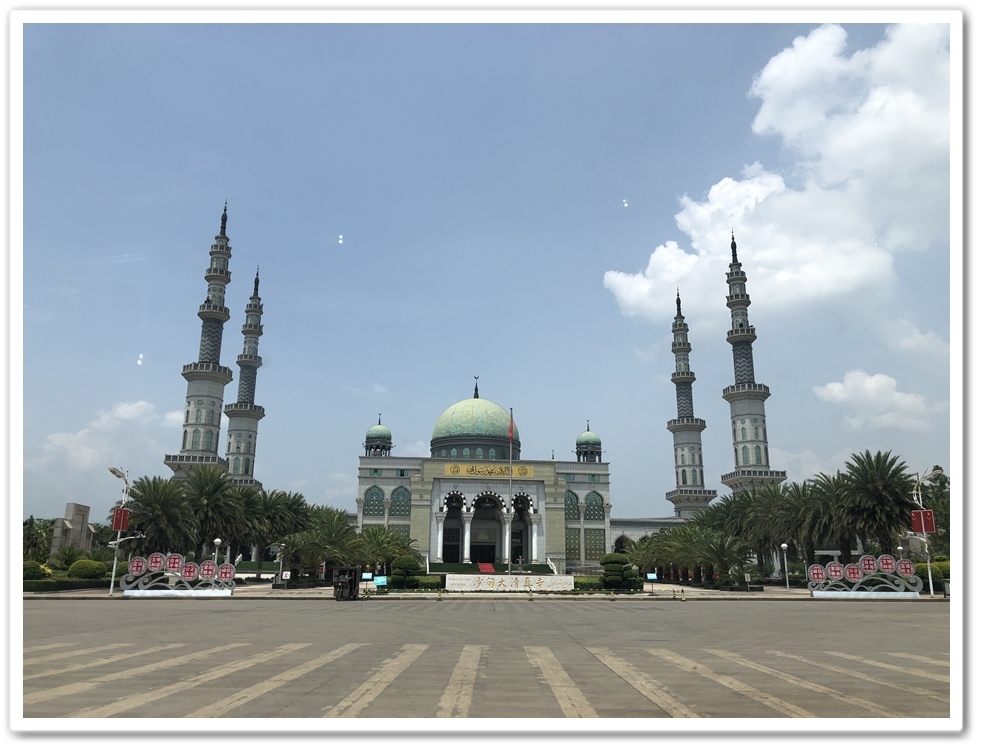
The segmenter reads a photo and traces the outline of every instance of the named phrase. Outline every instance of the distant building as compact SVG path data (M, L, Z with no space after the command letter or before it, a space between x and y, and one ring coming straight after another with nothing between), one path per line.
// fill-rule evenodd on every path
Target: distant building
M86 552L91 551L95 529L89 522L90 506L73 503L67 503L64 518L57 518L53 520L52 541L49 560L53 560L61 548L73 548Z
M558 572L595 565L610 548L610 488L609 465L603 461L600 437L588 428L575 439L576 461L532 460L522 458L520 434L509 411L491 401L481 398L476 383L473 396L451 405L435 422L428 457L393 457L392 432L380 422L367 431L358 473L357 520L359 530L374 525L385 525L402 536L416 540L421 551L435 563L481 563L548 564Z

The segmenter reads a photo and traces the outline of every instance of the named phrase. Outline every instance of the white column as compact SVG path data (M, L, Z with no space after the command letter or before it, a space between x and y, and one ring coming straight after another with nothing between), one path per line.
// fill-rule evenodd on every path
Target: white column
M505 513L503 528L504 538L504 554L501 560L503 563L507 563L510 559L511 553L511 513Z
M473 517L473 512L461 513L464 524L464 548L462 551L462 559L464 563L469 563L470 560L471 521Z
M538 514L530 516L531 526L531 563L539 563L537 544L537 529L539 518Z
M440 512L436 513L437 527L437 539L436 562L443 563L442 552L444 533L444 521L447 514Z
M386 498L383 500L384 508L384 525L388 528L389 520L389 515L391 504L391 498Z

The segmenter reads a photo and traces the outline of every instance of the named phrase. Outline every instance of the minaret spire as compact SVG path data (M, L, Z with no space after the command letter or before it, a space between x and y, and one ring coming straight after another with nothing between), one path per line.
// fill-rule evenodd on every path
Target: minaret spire
M666 494L666 499L674 504L676 517L689 518L698 510L706 508L716 495L716 490L707 490L704 486L704 477L701 436L706 427L705 420L693 416L692 384L696 378L688 360L691 348L688 338L688 327L682 314L680 294L677 288L676 305L677 313L672 325L672 351L675 357L675 370L671 378L676 387L677 417L668 421L667 428L673 435L675 471L677 480L676 488Z
M764 402L770 395L768 387L755 381L752 346L756 338L755 327L750 325L748 311L751 301L746 288L747 277L737 257L737 246L731 229L731 262L726 277L729 293L725 299L731 315L731 327L727 334L727 342L731 344L734 368L734 384L724 389L723 397L730 405L735 471L723 475L721 481L735 493L785 481L787 472L770 470Z
M479 376L475 375L477 376L474 376L475 381L474 392L473 398L479 398L478 387L478 383L477 383Z
M239 371L239 384L236 402L226 406L224 411L229 420L227 455L229 470L235 483L261 488L262 484L254 479L255 462L258 434L258 423L265 415L264 408L254 403L257 372L263 363L258 353L259 338L263 333L262 319L263 307L259 291L259 269L257 265L253 294L245 307L245 323L241 329L244 340L243 349L237 360Z
M225 387L233 378L231 369L220 364L220 360L224 325L230 317L225 301L226 286L230 281L229 263L231 256L231 246L226 235L227 201L222 216L221 230L210 250L210 261L204 276L208 286L205 301L197 308L201 324L198 360L183 367L182 374L187 384L181 453L165 455L164 461L177 477L184 477L194 466L209 465L225 466L225 461L218 456L220 424Z

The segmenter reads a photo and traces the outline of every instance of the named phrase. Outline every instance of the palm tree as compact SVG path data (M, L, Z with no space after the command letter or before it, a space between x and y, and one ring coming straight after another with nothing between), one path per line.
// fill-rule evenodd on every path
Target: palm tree
M175 552L186 554L193 550L197 532L197 522L184 494L182 481L172 478L164 479L159 476L138 478L131 487L127 507L129 511L129 529L126 535L132 536L134 531L142 533L143 537L126 543L135 554L144 555L154 552Z
M879 451L873 456L868 449L862 454L853 454L847 463L845 477L847 505L847 513L861 537L877 544L881 553L892 553L899 531L909 528L911 511L918 507L912 496L914 483L905 463L889 453Z
M748 563L753 557L751 546L743 540L723 533L705 530L701 530L699 534L693 539L694 547L692 551L693 559L698 559L700 564L711 567L717 571L721 583L732 583L731 572L736 567Z
M226 542L245 536L244 524L246 511L243 494L235 491L235 486L230 475L222 466L202 466L194 468L183 481L184 494L190 505L197 521L197 532L195 547L196 553L205 556L213 543L213 539L218 538Z
M33 560L40 563L45 562L48 558L51 546L51 533L52 521L41 519L35 520L32 514L23 524L23 556L25 560Z
M250 511L250 531L247 541L258 549L255 577L258 581L261 577L263 559L267 548L296 530L294 520L295 516L287 500L287 493L277 490L263 490L254 493L253 505Z
M808 528L810 538L814 546L811 550L806 562L815 563L815 550L820 544L832 542L839 551L840 562L847 563L852 561L852 549L856 540L856 531L848 512L846 477L838 471L833 475L820 473L811 480L811 495L814 505L804 517L803 522Z
M387 573L392 562L397 557L408 554L418 557L417 543L413 540L407 540L384 525L379 524L364 526L359 536L363 544L361 563L369 570L378 562L382 562Z

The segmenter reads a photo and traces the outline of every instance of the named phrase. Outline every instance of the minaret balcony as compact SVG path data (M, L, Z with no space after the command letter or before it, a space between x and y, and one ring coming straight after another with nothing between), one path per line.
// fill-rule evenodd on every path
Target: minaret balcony
M750 295L746 293L737 293L735 294L727 295L726 300L727 306L731 308L736 306L743 307L751 305Z
M746 282L747 278L745 273L739 267L734 271L730 271L726 273L726 278L727 282L734 282L741 281ZM731 268L734 266L731 264Z
M756 340L755 326L749 326L735 329L730 329L727 333L726 341L729 343L752 342Z
M205 302L199 306L198 314L199 318L204 319L208 318L213 319L218 319L227 322L230 318L230 313L228 308L223 305Z
M238 366L250 366L256 368L261 367L263 363L262 357L258 355L245 353L243 352L238 355L236 362Z
M681 431L689 431L693 430L701 432L706 428L706 423L703 419L692 417L678 417L667 422L667 429L673 433Z
M211 464L227 468L228 464L227 460L214 454L190 454L182 453L180 454L166 454L164 458L164 463L170 468L175 471L179 468L187 467L190 468L194 465L207 464Z
M671 378L672 382L677 384L686 383L691 383L695 381L696 377L693 371L687 370L679 371L673 372Z
M230 283L231 275L229 270L210 266L205 270L205 280L210 283L217 282L224 282L225 284Z
M709 490L702 488L693 487L691 488L678 488L666 493L666 498L671 502L673 498L706 499L715 498L717 494L716 490Z
M200 379L213 380L226 384L232 381L233 377L231 369L217 363L205 362L196 362L185 365L182 369L182 375L188 381Z
M672 353L685 352L691 352L691 344L687 341L682 342L673 342L672 347Z
M677 321L672 323L672 331L675 332L684 331L688 331L688 325L683 321Z
M757 383L743 383L731 385L724 389L722 394L723 398L729 402L743 398L749 397L763 401L767 399L770 394L768 386Z
M252 403L242 402L238 402L225 405L224 410L225 415L229 417L239 416L250 417L257 419L262 419L265 415L264 407Z
M246 335L262 336L263 332L263 328L262 324L251 324L247 323L242 326L241 332Z
M257 313L261 315L263 312L263 307L262 303L258 302L250 302L246 304L245 309L246 313Z

